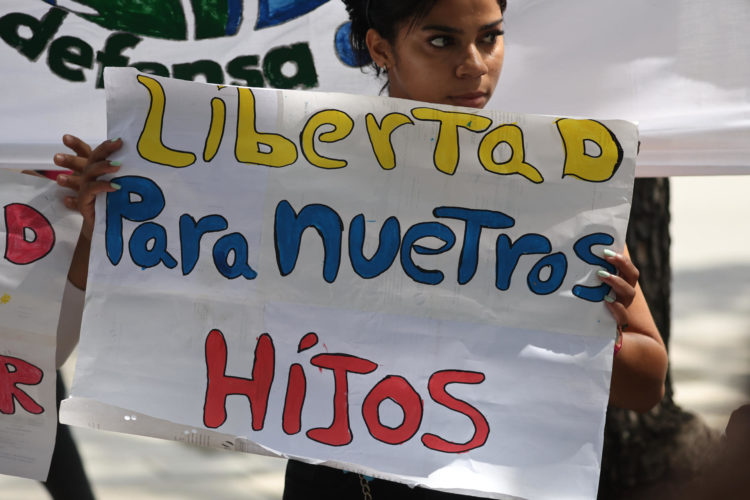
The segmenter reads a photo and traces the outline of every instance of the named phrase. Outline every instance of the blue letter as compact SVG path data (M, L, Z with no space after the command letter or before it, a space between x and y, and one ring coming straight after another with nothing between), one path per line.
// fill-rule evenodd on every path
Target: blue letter
M247 242L243 235L239 233L231 233L220 238L213 247L213 255L214 263L217 269L221 274L229 279L233 279L242 276L248 279L252 279L256 278L257 274L247 263L248 257L248 247ZM234 253L233 263L229 265L229 254Z
M465 230L463 244L458 267L458 284L466 284L471 280L476 272L477 267L479 239L483 227L495 229L512 227L515 223L514 219L500 212L453 207L439 207L434 209L433 216L438 217L451 218L465 221Z
M317 231L323 240L324 248L324 257L323 276L326 282L331 283L336 279L340 263L341 251L341 241L343 230L343 224L337 213L328 206L317 204L306 205L297 215L288 201L282 200L277 206L275 217L275 243L277 262L282 276L286 276L294 270L298 258L302 234L305 229L312 227Z
M122 257L123 249L122 219L138 222L149 220L159 215L165 206L164 196L158 185L148 178L137 176L124 176L113 180L122 186L120 190L108 193L106 199L106 219L105 244L107 256L113 265L117 265ZM137 201L131 201L131 194L141 198Z
M404 236L401 246L401 263L404 270L414 281L426 284L435 285L443 281L444 276L441 271L433 270L426 270L415 265L411 257L411 251L414 250L417 254L432 255L442 253L451 249L455 243L455 236L448 226L436 222L417 223L409 229ZM414 244L419 238L434 237L441 240L445 243L437 249L433 249Z
M174 268L177 264L176 260L167 252L167 233L163 226L153 222L145 222L137 227L133 232L129 241L129 248L132 260L137 265L143 268L147 268L154 267L162 261L167 268ZM153 245L149 248L149 241L153 241Z
M400 236L400 226L398 220L394 217L389 217L384 223L380 231L379 246L371 259L364 258L363 251L365 228L365 216L361 214L353 218L349 230L349 256L354 271L363 278L367 279L375 277L381 274L391 266L399 250Z
M496 287L500 290L506 290L509 288L512 275L518 263L519 258L523 255L536 254L543 254L551 251L551 245L548 239L542 235L532 233L523 235L513 244L507 235L502 234L497 238L496 249Z
M547 255L538 261L530 271L527 277L527 282L529 287L532 292L538 295L546 295L554 292L560 287L566 275L567 269L567 259L561 251L553 254ZM549 266L550 268L550 275L546 281L540 278L540 274L543 268Z
M586 263L603 267L613 274L617 272L616 268L611 264L602 258L595 255L591 252L591 247L595 245L610 245L614 242L614 238L610 235L606 233L593 233L579 239L574 245L574 250L577 256ZM610 289L609 285L603 283L595 287L580 285L573 286L573 294L582 299L594 302L601 302Z
M183 214L180 218L179 223L180 231L181 251L182 269L183 275L188 275L194 268L199 258L200 252L200 240L204 233L222 231L228 229L228 224L225 218L219 215L211 215L203 217L197 222L188 214Z

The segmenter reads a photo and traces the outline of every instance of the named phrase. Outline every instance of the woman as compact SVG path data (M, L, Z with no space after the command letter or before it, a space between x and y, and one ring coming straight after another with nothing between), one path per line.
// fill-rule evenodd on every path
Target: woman
M360 55L368 54L377 74L387 77L386 87L390 96L436 103L482 108L489 100L497 84L504 58L503 23L506 0L365 0L345 2L352 22L352 44ZM612 287L616 298L606 303L617 322L619 335L613 368L610 401L613 405L638 411L647 411L662 399L667 366L667 353L638 283L638 271L629 259L627 251L622 255L606 250L606 258L619 271L615 276L600 270L600 279ZM59 184L78 190L78 195L67 197L66 204L84 214L84 226L79 244L80 258L76 258L71 269L71 279L78 287L85 287L86 267L94 214L94 199L97 193L115 191L118 186L97 179L99 175L117 172L119 163L106 161L107 156L121 147L120 140L105 142L93 151L78 139L67 135L63 142L78 155L55 155L55 164L77 171L75 175L58 177ZM328 468L291 461L288 465L285 498L348 498L371 492L378 497L442 498L445 494L377 480L369 484L363 477Z

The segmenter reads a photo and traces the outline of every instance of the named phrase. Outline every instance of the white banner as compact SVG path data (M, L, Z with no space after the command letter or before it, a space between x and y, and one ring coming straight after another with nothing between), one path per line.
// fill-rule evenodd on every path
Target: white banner
M63 403L62 421L179 439L194 434L200 444L245 449L255 443L270 452L427 487L494 497L595 498L615 334L614 320L601 302L609 289L596 278L603 247L622 250L629 211L638 136L631 122L569 119L474 110L377 97L225 87L158 78L119 68L107 72L109 135L124 139L123 150L113 157L124 164L115 181L122 189L99 198L82 334L72 398Z
M66 275L80 226L80 217L64 208L61 190L49 180L0 169L0 202L3 212L0 225L0 347L0 473L42 480L46 480L54 445L57 421L55 356L57 327Z
M102 66L131 66L161 75L231 84L376 94L384 82L349 65L353 58L347 42L347 14L339 0L263 0L253 1L173 0L4 0L0 9L0 62L4 71L0 84L0 164L24 164L31 168L47 168L64 132L74 133L96 144L104 139L104 95L101 85ZM693 0L630 1L608 0L510 0L505 17L506 60L498 89L488 107L518 112L626 119L640 123L642 145L636 174L642 176L750 173L750 127L746 118L750 110L750 47L746 28L750 7L746 0L699 1Z

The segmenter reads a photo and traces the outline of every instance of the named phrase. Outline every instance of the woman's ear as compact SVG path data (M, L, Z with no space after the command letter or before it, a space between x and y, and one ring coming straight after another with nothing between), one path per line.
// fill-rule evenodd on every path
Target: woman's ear
M381 68L387 70L388 68L393 66L394 58L392 47L390 42L384 38L375 30L371 28L366 32L366 43L371 57L374 63Z

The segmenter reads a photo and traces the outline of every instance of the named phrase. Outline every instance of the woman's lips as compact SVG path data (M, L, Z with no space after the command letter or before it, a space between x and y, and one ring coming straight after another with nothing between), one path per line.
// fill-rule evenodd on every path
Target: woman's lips
M468 107L473 107L478 108L483 107L486 103L488 99L488 94L485 92L478 91L476 92L471 92L459 95L451 96L449 97L450 101L456 105Z

